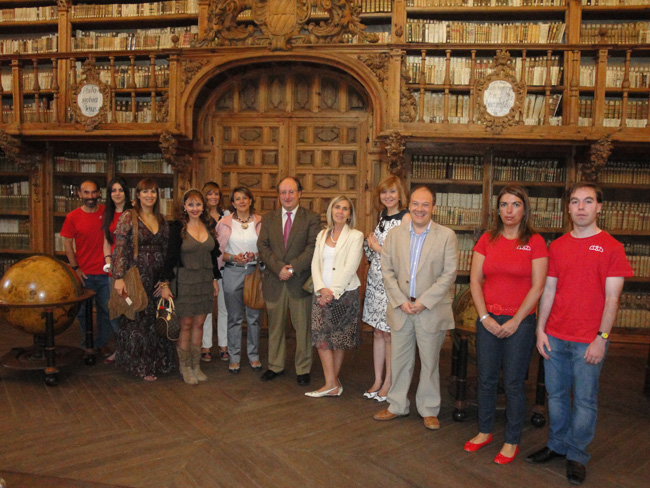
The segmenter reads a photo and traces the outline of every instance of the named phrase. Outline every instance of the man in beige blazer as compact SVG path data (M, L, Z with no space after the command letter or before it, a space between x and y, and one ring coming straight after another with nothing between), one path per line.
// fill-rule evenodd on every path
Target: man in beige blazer
M392 386L388 393L388 408L377 413L374 418L381 421L390 420L409 414L409 401L407 397L414 369L416 343L419 350L421 365L420 377L416 395L416 406L426 428L434 430L439 428L438 415L441 403L439 369L439 355L447 330L455 328L452 310L453 290L457 269L457 238L453 231L432 221L436 195L427 187L419 187L413 191L410 197L409 211L412 219L411 224L396 227L389 232L382 248L381 265L384 283L389 301L387 311L387 322L391 329L392 353L391 357L392 377Z
M280 181L278 190L281 208L262 216L262 225L258 239L258 248L259 254L266 267L263 276L263 293L269 318L268 369L261 377L261 381L272 381L284 372L286 353L286 343L285 332L288 308L296 335L295 365L298 383L302 386L309 384L312 359L311 328L310 318L312 294L305 291L302 287L311 275L311 263L317 236L321 229L320 218L317 214L299 206L302 189L300 182L296 178L288 177Z

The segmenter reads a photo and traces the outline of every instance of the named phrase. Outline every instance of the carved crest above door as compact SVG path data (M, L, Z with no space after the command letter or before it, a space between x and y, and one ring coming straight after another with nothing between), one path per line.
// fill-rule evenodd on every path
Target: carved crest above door
M268 45L272 51L289 50L295 44L343 43L345 35L356 36L362 42L378 42L378 35L365 32L365 27L360 21L360 8L350 0L211 0L208 15L208 26L197 46L222 45ZM317 22L307 23L312 18Z

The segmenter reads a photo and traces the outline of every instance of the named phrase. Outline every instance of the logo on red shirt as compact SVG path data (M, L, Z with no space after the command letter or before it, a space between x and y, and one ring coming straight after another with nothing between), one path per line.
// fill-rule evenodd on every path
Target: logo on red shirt
M524 246L519 246L515 249L519 250L526 251L531 251L531 247L528 245L522 245Z
M591 245L589 248L590 251L595 251L603 253L604 251L603 247L596 245Z

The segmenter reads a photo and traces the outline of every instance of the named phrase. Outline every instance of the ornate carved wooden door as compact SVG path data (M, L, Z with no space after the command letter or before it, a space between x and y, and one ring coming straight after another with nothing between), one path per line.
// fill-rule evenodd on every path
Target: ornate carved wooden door
M254 193L258 212L265 213L277 206L277 181L287 175L298 176L304 187L302 205L324 215L332 197L343 193L353 200L362 223L367 210L363 196L367 177L367 146L370 117L363 89L349 76L339 72L305 65L289 65L270 69L255 69L233 76L211 95L199 120L206 153L199 155L199 178L214 179L222 184L224 197L236 186L247 185Z

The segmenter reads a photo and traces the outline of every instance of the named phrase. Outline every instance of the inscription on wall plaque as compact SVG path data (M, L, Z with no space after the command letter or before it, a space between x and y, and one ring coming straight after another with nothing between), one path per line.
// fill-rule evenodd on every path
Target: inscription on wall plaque
M104 102L104 98L98 85L88 83L82 86L77 96L77 103L82 114L87 117L93 117L99 114L100 109L103 107Z
M512 85L508 82L504 80L495 80L490 83L484 93L483 102L487 112L494 117L503 117L507 115L515 104L516 97Z

